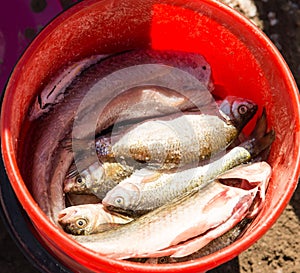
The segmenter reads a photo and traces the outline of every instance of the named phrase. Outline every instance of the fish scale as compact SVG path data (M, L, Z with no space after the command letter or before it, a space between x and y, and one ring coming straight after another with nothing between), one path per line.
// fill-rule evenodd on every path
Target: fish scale
M145 122L126 133L121 139L112 145L112 156L119 158L132 159L138 161L146 162L148 167L152 167L162 169L170 169L188 164L206 159L225 149L238 135L238 131L236 127L227 123L218 116L200 114L198 115L185 115L169 121L154 120Z
M123 210L133 211L135 213L142 213L146 211L152 210L169 202L175 198L198 187L203 187L215 179L219 175L232 168L248 161L251 159L251 153L246 149L242 147L236 147L221 158L203 166L192 168L178 172L168 173L159 173L157 175L155 170L151 171L151 170L144 169L136 171L137 175L134 172L132 175L121 182L110 191L106 195L102 202L107 207L114 209L120 208Z
M125 225L106 232L88 236L80 237L73 237L76 241L93 250L112 258L123 259L135 257L158 257L167 253L163 252L161 254L157 251L199 235L212 227L220 224L229 218L235 206L243 195L249 195L249 192L236 188L232 188L229 192L229 187L218 183L212 183L201 190L196 190L153 211ZM213 211L223 216L218 219L211 217L211 212L201 213L205 207L216 195L220 194L221 197L224 192L228 196L220 201L223 205L227 205L227 209L223 210L223 206L220 206ZM192 229L191 226L198 227ZM151 240L147 239L144 238L151 238Z
M137 124L124 130L114 132L116 135L109 140L108 136L99 137L96 141L96 150L101 161L109 164L107 160L119 162L126 169L131 165L133 169L140 168L146 165L146 167L161 170L170 170L184 166L193 167L198 166L200 162L210 158L216 154L225 150L237 137L240 131L257 110L256 104L248 100L236 97L229 96L220 103L219 110L219 115L197 114L193 112L183 113L178 117L178 114L172 119L173 115L149 120ZM103 166L99 165L94 173L90 167L78 174L81 175L89 186L85 185L85 189L89 187L93 188L92 192L102 199L107 192L101 185L105 184L105 178L109 182L114 181L114 187L119 182L113 178L119 172L120 168L109 168L112 172L108 175ZM77 177L66 178L65 184L65 188L70 192L81 194L83 192L76 182ZM239 112L239 107L243 107L247 109L242 116ZM99 154L99 150L103 150L103 145L106 146L105 151L110 151L109 153ZM94 182L85 178L88 173L90 177L95 177ZM82 164L83 160L79 161L82 166L87 164ZM132 173L127 172L127 177Z

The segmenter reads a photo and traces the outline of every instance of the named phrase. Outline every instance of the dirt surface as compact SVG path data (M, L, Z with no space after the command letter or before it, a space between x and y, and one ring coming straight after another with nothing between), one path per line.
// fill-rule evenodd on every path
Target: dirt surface
M272 228L255 244L235 259L209 272L212 273L222 272L241 273L300 273L300 187L298 187L286 209ZM300 0L258 0L254 1L242 0L221 0L224 2L243 12L262 28L265 33L270 37L282 53L293 73L297 81L298 86L300 86ZM13 273L20 272L24 273L37 272L32 265L28 262L5 230L3 223L0 222L0 271L3 273ZM66 6L69 1L63 1Z

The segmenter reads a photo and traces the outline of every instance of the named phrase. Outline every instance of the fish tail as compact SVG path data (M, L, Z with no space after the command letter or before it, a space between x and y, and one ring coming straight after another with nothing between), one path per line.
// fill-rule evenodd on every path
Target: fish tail
M69 169L67 174L66 177L67 178L69 179L74 177L78 175L79 173L79 172L75 164L73 163Z
M256 157L258 155L263 151L267 149L272 144L275 139L275 131L273 130L271 130L262 137L258 139L251 139L247 141L240 145L240 146L245 148L250 153L252 158Z
M264 106L262 113L262 115L257 119L256 124L250 136L250 138L255 138L257 139L262 137L266 134L267 130L267 125L266 110Z

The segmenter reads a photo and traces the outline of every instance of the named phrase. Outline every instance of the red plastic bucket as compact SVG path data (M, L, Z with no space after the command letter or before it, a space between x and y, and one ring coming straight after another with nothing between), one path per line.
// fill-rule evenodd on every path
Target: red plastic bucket
M288 203L296 187L299 175L299 119L300 115L299 94L293 78L284 60L269 39L251 23L235 11L216 1L203 0L191 1L146 0L142 1L126 0L110 0L98 1L93 0L82 2L60 15L43 30L28 48L17 64L7 85L2 106L1 125L1 137L2 153L7 175L20 202L35 226L33 231L46 248L60 261L75 272L203 272L215 267L233 258L249 247L265 233L277 219ZM50 222L32 197L19 172L17 155L21 148L18 144L22 131L22 125L30 104L40 90L41 82L45 82L61 67L71 61L75 61L92 54L102 54L122 51L133 48L140 48L150 46L155 49L171 49L202 53L211 65L217 94L223 97L229 94L243 96L252 99L260 105L266 107L269 124L275 129L276 139L272 147L270 157L273 173L268 190L265 207L240 239L222 250L199 259L183 263L164 265L148 265L108 259L77 244Z

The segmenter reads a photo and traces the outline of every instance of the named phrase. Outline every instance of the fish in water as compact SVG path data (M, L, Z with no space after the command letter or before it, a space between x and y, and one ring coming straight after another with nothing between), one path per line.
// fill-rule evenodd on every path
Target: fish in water
M208 164L194 168L176 172L162 172L155 170L151 170L147 168L135 171L132 175L121 182L109 192L108 192L102 202L109 210L120 211L125 211L131 215L142 214L161 206L169 202L175 198L198 187L203 187L210 183L221 174L241 164L249 161L263 150L270 146L274 139L274 133L271 131L259 140L253 140L247 141L231 150L226 154L220 158Z
M193 253L230 229L247 216L248 212L261 188L266 188L271 174L271 168L267 163L263 162L263 164L255 163L257 167L256 172L261 172L260 182L255 179L254 186L250 189L245 189L228 186L216 181L212 182L202 189L195 189L185 195L170 202L130 222L115 229L87 236L72 236L76 241L86 247L110 258L120 259L169 256L174 257L183 257Z
M148 167L160 169L172 169L194 163L198 165L199 161L207 159L224 150L236 139L243 128L255 114L257 110L257 106L254 102L244 99L230 96L226 98L220 103L219 110L219 115L199 114L188 114L169 120L156 119L140 123L128 131L118 140L109 147L103 148L103 142L100 138L96 143L96 151L104 151L104 156L109 156L129 163L133 161L145 163Z
M108 162L102 164L97 161L79 174L71 175L65 179L64 184L64 193L89 194L93 194L101 200L105 197L106 193L117 185L121 181L132 174L134 170L132 167L118 163ZM77 173L76 169L74 173Z
M68 233L75 235L88 235L105 231L113 228L119 225L123 224L128 223L134 219L118 214L114 214L106 211L101 203L96 204L90 204L73 206L66 208L59 213L57 221L64 230Z

